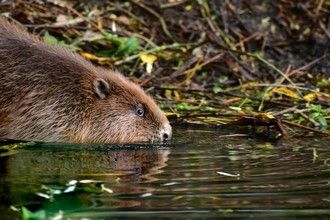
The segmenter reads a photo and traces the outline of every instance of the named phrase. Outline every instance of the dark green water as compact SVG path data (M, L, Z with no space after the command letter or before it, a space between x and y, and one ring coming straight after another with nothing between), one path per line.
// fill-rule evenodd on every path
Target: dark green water
M170 147L123 146L112 147L108 146L38 145L23 148L9 154L2 154L0 158L1 175L0 180L0 219L21 219L21 213L11 208L25 208L48 218L56 216L60 219L105 219L123 217L136 219L159 218L198 218L241 217L281 218L292 217L299 219L302 217L330 219L330 138L305 138L284 140L270 142L244 137L224 137L223 134L233 133L229 131L193 130L176 128L175 139Z

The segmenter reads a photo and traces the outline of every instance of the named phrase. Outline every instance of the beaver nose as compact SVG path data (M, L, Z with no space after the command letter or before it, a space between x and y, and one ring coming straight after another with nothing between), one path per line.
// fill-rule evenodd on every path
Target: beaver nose
M162 130L161 128L160 137L162 141L162 142L166 142L170 140L172 135L172 129L170 125L168 124L166 124L163 128Z

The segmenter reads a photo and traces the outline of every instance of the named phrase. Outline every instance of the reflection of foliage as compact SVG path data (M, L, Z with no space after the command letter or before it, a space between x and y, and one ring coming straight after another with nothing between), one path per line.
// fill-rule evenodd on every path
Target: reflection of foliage
M0 145L0 157L8 156L9 155L16 154L18 149L24 148L26 147L35 145L35 142L21 142L10 144L5 144L5 142Z
M112 193L112 190L104 186L103 182L92 180L81 180L79 181L73 180L65 185L53 186L42 186L42 192L35 193L37 194L39 199L42 199L41 205L40 209L35 211L31 211L28 206L23 206L21 209L21 215L23 220L56 219L62 219L65 212L75 210L82 208L82 202L79 196L83 193L100 193L104 192L108 193Z
M35 212L33 212L24 207L22 207L22 219L25 220L39 220L46 219L46 211L44 210L39 210Z

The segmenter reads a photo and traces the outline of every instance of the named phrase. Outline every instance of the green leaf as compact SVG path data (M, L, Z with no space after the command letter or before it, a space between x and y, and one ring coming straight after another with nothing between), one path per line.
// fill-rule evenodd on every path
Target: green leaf
M118 47L123 43L123 39L122 39L111 34L105 31L101 31L101 33L107 41L111 42L114 45Z
M51 45L58 45L60 44L58 40L53 36L51 35L46 31L45 35L43 37L43 41L48 44Z
M113 52L113 56L123 56L128 55L134 52L140 48L140 45L138 41L135 37L125 38L127 37L118 37L111 34L105 31L102 31L101 33L107 41L108 41L116 47L115 51Z
M66 48L72 51L76 51L80 49L80 48L72 44L67 44L63 41L59 40L55 37L51 35L50 35L47 31L43 37L43 41L48 44L51 45L60 46L58 47Z
M328 127L327 126L327 122L325 118L321 115L317 117L317 121L319 122L321 127L324 128Z
M182 102L184 103L180 103L176 104L176 108L179 110L186 111L195 110L199 108L195 106L191 106L186 103Z
M217 94L218 93L224 90L219 86L217 85L213 87L213 93Z
M310 114L310 118L311 116L314 120L315 119L321 116L322 115L318 112L313 112Z
M139 43L137 39L133 37L131 37L124 41L124 42L118 49L115 54L115 56L119 56L128 55L132 53L138 49L140 48L140 47Z

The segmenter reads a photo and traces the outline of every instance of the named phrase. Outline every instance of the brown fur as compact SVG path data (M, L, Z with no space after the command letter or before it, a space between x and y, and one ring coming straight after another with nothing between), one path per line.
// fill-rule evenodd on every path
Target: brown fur
M0 18L0 138L55 142L124 143L155 141L162 141L166 136L171 137L171 128L167 119L152 99L141 88L118 73L94 66L80 56L65 49L44 44L37 38L29 34L22 29ZM136 114L136 106L143 106L146 114L142 118ZM95 84L99 79L107 85L104 90L97 90Z

